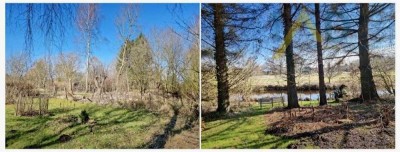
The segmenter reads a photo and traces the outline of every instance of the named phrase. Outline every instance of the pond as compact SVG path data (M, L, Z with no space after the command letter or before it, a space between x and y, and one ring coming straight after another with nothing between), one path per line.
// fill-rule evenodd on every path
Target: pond
M263 98L272 98L283 97L284 100L287 104L287 94L286 90L282 91L269 91L261 93L254 93L250 95L250 100L257 100ZM319 92L317 91L297 91L297 95L299 99L300 100L305 101L306 99L309 100L319 100ZM230 101L237 101L242 100L242 96L237 94L235 94L230 97ZM327 90L326 97L333 100L334 99L333 90ZM387 95L388 93L387 91L383 90L378 90L378 94L381 96L382 95Z

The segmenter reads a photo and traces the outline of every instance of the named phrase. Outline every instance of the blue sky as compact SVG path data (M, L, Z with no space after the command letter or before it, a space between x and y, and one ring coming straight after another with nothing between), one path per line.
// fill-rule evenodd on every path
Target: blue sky
M255 28L255 30L248 30L242 33L240 29L236 33L240 39L246 40L247 39L259 38L263 41L259 45L255 41L249 42L242 42L238 44L241 46L234 45L230 48L227 49L233 51L239 50L244 48L245 53L244 57L257 57L256 62L261 65L262 64L273 56L274 52L272 51L279 47L283 44L283 23L281 18L275 22L273 27L267 23L271 23L274 19L281 15L281 11L282 3L271 3L265 12L255 20L250 21L250 24L237 22L238 23L248 27L257 26L261 27L264 26L263 28ZM304 58L310 59L307 61L314 66L317 66L316 40L312 30L306 29L300 29L295 32L293 43L294 47L293 49L295 53ZM370 40L369 43L370 49L387 47L394 43L394 23L390 28L381 33L380 36L386 36L386 38L380 42L376 42L376 40ZM201 22L202 26L202 49L210 47L209 43L214 45L213 30L205 19L213 19L203 17ZM336 36L344 33L341 31L323 31L322 35L323 47L329 47L343 41L350 42L355 42L357 45L358 38L356 33L343 39L331 40L329 44L325 44L328 34ZM376 23L372 22L369 23L369 30L370 34L374 34L383 27L388 25L390 21L383 22L385 23L380 22ZM321 13L322 17L334 16L335 18L330 19L349 19L349 14L351 18L358 18L358 12L356 11L351 13L346 13L345 15L330 15L327 13ZM341 56L345 54L346 49L344 47L340 52L334 49L327 49L323 50L324 58L329 56ZM293 17L293 21L298 20L300 13L305 12L305 19L310 19L310 24L315 24L315 17L312 12L306 13L308 11L302 10L297 12L295 17ZM383 13L374 16L371 18L376 20L383 17L388 18L394 10L394 4L386 10L387 14ZM324 28L330 27L343 23L337 22L332 23L321 21L321 27ZM260 6L260 4L238 3L248 8ZM329 7L328 4L322 3L320 7L321 11ZM313 11L314 9L314 4L307 4L306 6ZM209 4L204 3L202 8L207 10ZM347 9L350 9L354 4L350 5L346 5ZM292 6L292 14L296 10L294 6ZM355 55L358 52L358 48L353 51ZM233 24L236 22L232 21L229 23ZM224 30L228 31L228 27ZM341 8L340 11L344 12Z
M115 17L117 16L124 4L101 4L99 13L101 18L99 27L100 37L92 50L94 55L106 64L110 64L116 57L122 43L118 37L117 30L115 26ZM170 11L177 4L139 4L139 11L138 23L140 27L140 31L148 38L150 37L151 29L157 28L160 29L170 27L179 31L179 27L175 22L176 19ZM12 54L20 52L24 49L24 29L22 25L16 26L13 24L6 24L6 58L9 58ZM65 42L62 46L61 50L53 50L53 52L61 51L65 52L74 51L81 53L83 48L80 43L77 43L77 39L79 34L74 25L66 32ZM199 4L180 4L180 8L182 8L182 13L180 14L184 19L193 20L195 15L199 16ZM34 59L42 57L46 51L46 49L43 43L44 39L37 35L41 35L40 33L34 31L34 53L33 55ZM9 4L6 5L6 11L10 8ZM5 15L9 15L8 10ZM13 13L18 13L18 11L13 11ZM17 14L10 14L15 16ZM138 35L139 31L135 34Z

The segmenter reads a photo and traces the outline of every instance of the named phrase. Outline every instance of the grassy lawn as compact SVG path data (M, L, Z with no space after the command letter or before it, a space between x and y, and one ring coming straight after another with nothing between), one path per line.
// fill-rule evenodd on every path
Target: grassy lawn
M101 106L90 103L81 103L68 101L60 99L51 99L49 102L49 112L53 114L46 116L38 116L30 117L14 115L14 105L6 105L6 148L74 148L139 148L149 143L153 136L161 132L169 120L169 117L160 116L144 110L133 111L125 109L108 106ZM82 124L74 122L69 122L63 121L70 115L74 115L79 117L81 110L86 110L90 118L98 122L91 133L87 124ZM70 141L61 142L57 139L64 134L72 137Z
M265 135L264 133L267 127L266 122L268 121L264 118L264 114L268 111L272 109L271 104L264 104L262 108L256 103L251 107L249 108L248 112L244 112L230 116L224 116L215 120L205 120L205 127L202 131L202 148L208 149L209 148L264 148L268 149L273 148L286 148L290 143L294 142L293 140L281 138L281 137L270 135ZM303 101L299 102L301 106L318 106L318 101ZM339 103L333 103L333 101L328 101L328 104L334 105ZM274 108L278 106L283 106L279 104L274 104ZM312 147L310 144L310 148L316 148Z

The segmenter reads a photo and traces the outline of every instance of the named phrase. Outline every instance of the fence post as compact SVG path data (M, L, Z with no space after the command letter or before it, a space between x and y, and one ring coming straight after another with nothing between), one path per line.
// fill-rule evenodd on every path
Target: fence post
M275 99L271 98L272 103L272 107L273 109L274 100Z
M15 115L18 116L20 105L21 96L19 94L16 101L16 106Z
M43 104L42 106L42 101L41 97L38 98L39 102L39 115L42 115L42 108Z

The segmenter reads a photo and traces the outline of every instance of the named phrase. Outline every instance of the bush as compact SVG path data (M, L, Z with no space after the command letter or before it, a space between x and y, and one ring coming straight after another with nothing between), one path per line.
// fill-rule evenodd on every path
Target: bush
M81 110L80 119L82 124L84 124L88 122L89 120L89 114L85 111L87 110L83 110L82 112Z
M19 95L20 96L38 96L39 94L39 92L35 90L34 89L33 85L30 84L30 83L19 81L12 81L10 82L6 82L6 103L13 104L11 103L15 103Z

